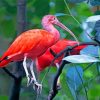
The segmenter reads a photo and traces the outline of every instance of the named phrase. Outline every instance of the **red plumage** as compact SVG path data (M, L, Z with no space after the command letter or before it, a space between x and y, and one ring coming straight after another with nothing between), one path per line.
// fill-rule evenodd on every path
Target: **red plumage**
M25 54L26 56L27 54L27 58L31 58L34 59L37 55L37 57L43 54L46 50L46 49L55 43L54 40L54 36L47 31L46 30L38 29L33 29L35 30L30 30L23 33L15 39L15 40L4 54L0 60L3 62L0 62L0 67L4 66L10 62L13 61L19 61L23 59ZM4 59L7 57L9 59ZM49 40L48 38L49 36Z
M63 50L68 46L73 46L78 43L75 41L68 40L64 39L59 40L56 44L55 44L48 49L42 56L38 57L37 62L36 60L37 69L40 71L44 70L45 68L49 66L54 58L54 56L50 53L50 49L52 49L56 54ZM70 52L71 55L78 54L79 54L80 50L81 50L87 46L85 45L81 46L79 46L75 48L73 48L75 49ZM58 59L54 62L56 63L60 63L63 57L62 55L61 57L57 58Z

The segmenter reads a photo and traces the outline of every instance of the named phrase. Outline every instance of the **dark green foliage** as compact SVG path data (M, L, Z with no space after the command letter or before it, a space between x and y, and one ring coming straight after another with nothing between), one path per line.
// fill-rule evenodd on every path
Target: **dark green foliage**
M16 28L16 10L17 6L16 8L16 2L12 2L12 0L9 0L9 2L6 0L0 0L0 8L1 6L0 11L0 34L4 34L2 35L9 37L14 37Z
M88 17L93 15L93 12L91 11L91 7L86 3L83 1L89 1L92 6L95 6L100 5L100 0L66 0L68 6L69 6L70 11L69 13L69 11L64 1L62 0L27 0L27 29L42 28L41 23L41 19L44 15L49 14L59 15L58 17L60 21L66 25L67 27L71 29L78 38L80 41L84 41L82 34L83 33L85 33L85 37L87 37L85 32L82 27L82 24ZM17 0L0 0L0 54L4 52L4 51L8 46L8 41L10 45L10 43L16 35L17 23L16 24L17 14ZM89 100L99 100L100 98L100 73L99 75L100 69L100 64L98 68L97 68L96 64L94 64L82 73L83 78L85 81L84 86L87 88L88 92L88 96ZM75 98L70 90L70 88L68 84L66 84L66 73L69 67L74 66L73 64L71 65L66 65L61 76L61 86L62 88L57 95L54 100L72 100ZM10 77L5 76L5 73L1 72L0 73L0 100L7 100L8 98L10 88L12 84L12 79L11 81ZM48 74L48 75L44 81L43 84L43 90L41 95L40 95L38 100L46 100L46 99L51 88L52 83L54 76L56 72L56 68L53 67ZM22 86L20 94L20 100L33 100L35 97L36 99L35 91L34 93L32 87L26 87L26 79L23 79ZM95 35L98 40L100 40L100 22L98 21L95 26L96 35ZM84 99L85 95L85 93L83 93L84 87L83 89L83 85L79 86L79 91L77 91L79 97L83 98L82 99L78 99L80 100ZM59 29L60 33L63 38L72 39L73 39L70 35L61 29L57 27ZM46 70L42 72L41 72L39 77L41 81L46 71ZM86 54L91 52L96 55L96 51L89 50L88 49ZM80 64L82 68L82 69L86 68L88 64ZM76 22L73 18L74 17L78 20ZM100 13L100 11L96 11L98 12L99 15ZM79 80L77 81L80 81L79 76L78 78ZM97 95L96 92L96 91L98 91ZM70 15L70 13L71 12L72 15ZM85 42L88 41L87 39ZM98 51L100 52L99 48ZM86 29L89 30L89 29L90 28ZM11 63L10 67L12 65ZM2 37L2 41L1 39Z
M49 14L49 9L50 9L49 5L49 1L47 0L35 0L34 5L33 3L34 9L34 14L39 17L42 18L44 15Z
M67 72L66 75L66 77L67 83L73 96L75 100L77 100L79 93L76 91L78 91L80 86L82 86L82 81L84 81L83 78L83 69L79 66L75 67L77 66L72 66L74 67L70 67Z

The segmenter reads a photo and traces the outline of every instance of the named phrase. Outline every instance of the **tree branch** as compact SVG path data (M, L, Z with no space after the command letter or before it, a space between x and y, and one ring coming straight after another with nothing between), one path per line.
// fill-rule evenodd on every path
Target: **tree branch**
M15 67L13 67L16 75L17 77L17 79L14 79L13 85L12 86L12 90L11 91L9 100L19 100L21 86L22 78L24 75L24 73L22 72L24 72L22 64L22 61L16 63L17 66ZM21 33L26 30L26 0L18 0L17 3L17 35Z
M59 89L58 88L57 83L59 76L60 76L65 65L65 64L69 64L71 62L63 61L62 62L54 78L53 82L52 89L49 94L48 97L48 99L46 100L52 100L57 94ZM51 65L53 64L55 60L63 54L66 53L64 57L69 55L67 54L72 51L74 49L79 46L86 45L96 45L94 46L100 45L100 44L92 42L85 42L83 43L77 44L73 46L70 46L61 51L60 53L55 55L55 57L52 62Z
M56 55L54 59L52 61L50 65L53 65L54 61L59 57L61 56L68 51L71 52L71 51L79 46L88 45L100 46L100 44L99 43L91 42L85 42L77 44L76 44L73 46L68 46L63 50L59 53L57 54Z
M97 37L92 36L88 34L88 35L92 40L96 42L100 45L100 41L95 38Z
M55 97L59 90L59 86L57 84L58 79L60 75L61 74L63 69L66 63L67 64L70 62L63 61L62 62L54 78L53 85L52 84L52 89L49 94L48 99L49 100L51 100ZM68 51L65 55L66 57L68 55Z
M14 80L11 92L9 100L19 100L20 92L20 87L22 79L22 77L17 77L19 78L15 79Z

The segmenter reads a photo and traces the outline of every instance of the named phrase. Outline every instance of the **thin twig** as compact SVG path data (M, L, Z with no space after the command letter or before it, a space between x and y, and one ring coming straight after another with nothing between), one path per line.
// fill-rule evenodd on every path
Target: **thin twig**
M72 14L66 1L67 0L64 0L64 2L68 10L71 17L81 26L80 22L75 18Z
M92 40L96 42L100 45L100 41L95 38L96 37L89 35L91 34L87 34Z
M87 67L82 70L85 71L89 68L95 63L93 62L94 63L90 63Z

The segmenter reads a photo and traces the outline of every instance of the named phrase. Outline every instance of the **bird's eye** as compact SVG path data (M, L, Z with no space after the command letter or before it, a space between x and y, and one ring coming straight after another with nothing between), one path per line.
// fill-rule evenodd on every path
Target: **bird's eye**
M55 18L54 16L53 20L57 19Z

